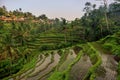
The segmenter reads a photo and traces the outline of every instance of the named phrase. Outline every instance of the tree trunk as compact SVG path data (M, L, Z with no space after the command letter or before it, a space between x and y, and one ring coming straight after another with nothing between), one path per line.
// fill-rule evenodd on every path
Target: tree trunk
M109 31L109 26L107 14L107 0L103 0L104 2L105 9L105 13L104 16L105 14L105 19L107 27L108 33Z
M102 25L100 25L100 29L102 39L103 37L102 31L103 33Z
M67 38L66 31L66 26L65 29L65 34L64 39L65 37L65 44L67 42Z

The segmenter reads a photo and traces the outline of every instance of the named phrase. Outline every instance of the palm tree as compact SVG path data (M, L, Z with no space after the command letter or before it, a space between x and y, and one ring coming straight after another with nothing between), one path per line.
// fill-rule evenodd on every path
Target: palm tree
M108 10L107 5L108 7L107 3L108 5L107 0L102 0L104 4L104 13L106 24L108 32L110 32L108 19L107 14L107 8Z
M18 59L18 53L17 48L14 43L14 41L11 34L9 32L7 33L8 32L2 34L2 40L0 41L1 45L2 43L1 50L2 57L5 57L1 59L10 59L10 64L9 68L10 72L10 76L12 74L11 70L13 62L13 59L14 61L17 57Z
M104 2L105 10L105 14L104 12L106 21L108 31L109 31L109 27L107 14L107 0L103 0Z
M64 29L65 37L64 35L65 41L66 44L67 40L67 30L66 25L67 23L65 18L61 18L62 22L62 25Z
M85 8L82 10L86 12L86 16L88 16L89 15L91 10L91 6L92 6L90 2L86 2L85 4Z
M10 33L6 33L2 35L2 39L0 43L2 44L2 54L3 52L6 56L7 57L5 58L10 57L11 60L13 60L18 57L17 52L17 48L15 44L14 45L14 41L11 34Z
M13 23L13 28L12 33L14 37L14 39L18 42L16 44L20 45L18 46L23 46L27 44L24 44L28 41L30 34L30 26L23 23L20 23L19 26L17 26L16 28L15 23ZM15 33L17 34L14 34Z
M22 10L22 8L19 8L20 13Z
M45 32L46 32L47 28L48 17L44 14L41 15L37 18L40 19L42 22L43 23Z

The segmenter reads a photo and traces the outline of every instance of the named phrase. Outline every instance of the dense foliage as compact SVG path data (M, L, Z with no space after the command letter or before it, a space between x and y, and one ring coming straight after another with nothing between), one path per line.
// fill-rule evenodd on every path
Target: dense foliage
M84 9L85 13L81 18L81 19L77 18L73 21L68 21L64 18L58 19L59 18L52 19L48 19L48 17L44 14L37 17L32 14L33 13L27 12L22 12L22 9L20 8L16 10L12 11L7 11L6 6L0 7L0 78L5 78L3 77L9 76L16 73L23 68L26 63L30 63L33 59L33 65L35 64L33 58L41 52L47 50L54 50L63 48L71 46L80 43L85 43L89 41L96 41L102 38L103 38L100 42L104 48L105 49L111 52L115 55L120 56L120 33L118 32L120 29L120 3L118 2L111 3L108 7L106 5L102 5L98 8L96 8L96 5L89 2L87 2ZM96 67L92 67L90 72L89 70L88 76L93 77L95 72L95 70L101 63L101 59L99 59L98 52L92 48L92 49L89 55L93 65ZM55 72L49 80L51 80L54 78L60 80L66 76L68 72ZM80 59L81 54L77 57ZM96 60L91 59L95 57ZM109 36L113 34L115 35L111 36ZM71 64L72 65L75 63Z

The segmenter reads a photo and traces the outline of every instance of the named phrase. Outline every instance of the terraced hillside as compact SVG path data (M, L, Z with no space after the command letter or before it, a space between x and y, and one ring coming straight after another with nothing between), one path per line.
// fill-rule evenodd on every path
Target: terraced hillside
M62 0L57 1L43 0L45 1L39 0L16 0L16 2L13 0L0 0L0 80L120 80L120 0L85 0L87 1L75 0L68 1ZM42 12L47 13L48 17L44 14L41 13ZM81 10L78 9L79 4L81 6ZM34 3L35 6L29 7ZM76 15L82 13L80 16ZM40 16L39 12L42 14Z
M65 34L55 33L43 33L35 35L35 37L36 38L32 39L33 40L27 43L28 44L28 48L36 49L36 48L40 50L50 50L59 49L65 47L67 47L71 45L75 44L79 42L79 38L75 37L70 38L72 37L69 35L65 38Z
M113 55L109 54L104 52L100 46L97 45L99 44L94 43L93 46L94 44L94 48L95 46L97 50L100 51L100 55L102 59L102 63L100 67L98 68L96 73L99 75L96 77L96 80L111 80L109 79L114 80L116 80L117 76L117 64L118 64L114 59Z
M46 80L46 78L48 78L52 72L56 69L58 65L62 60L61 55L65 53L65 54L64 56L63 55L64 59L64 60L69 62L69 63L74 59L71 59L75 57L75 53L70 49L65 49L67 50L63 50L57 51L57 50L44 53L38 56L38 58L35 66L34 67L34 68L28 70L10 79L17 80ZM63 64L65 65L61 66L63 69L67 67L65 66L68 66L68 64ZM61 54L60 51L63 51ZM64 57L65 55L66 55L66 57ZM71 61L68 61L69 59ZM68 60L67 59L68 57Z
M99 43L103 41L102 39L102 41L90 43L75 45L71 47L64 48L53 50L40 51L39 55L37 56L35 61L34 62L35 65L34 65L30 68L20 71L18 73L3 79L4 80L117 80L117 78L119 75L117 69L118 71L118 65L117 61L115 61L113 54L112 54L104 48L102 44ZM44 38L40 37L36 39L35 44L31 43L30 43L29 47L32 49L34 49L38 47L38 51L42 43L45 43L51 39L51 41L46 44L48 45L52 43L56 43L53 41L58 41L56 40L57 39L59 39L54 37L56 36L47 38L49 37ZM28 64L31 65L31 63ZM40 41L41 43L39 43Z

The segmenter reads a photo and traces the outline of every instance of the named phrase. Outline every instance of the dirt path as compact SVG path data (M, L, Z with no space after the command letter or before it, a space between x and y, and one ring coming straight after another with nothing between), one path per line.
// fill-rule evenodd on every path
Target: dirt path
M95 47L97 51L98 50L100 53L100 55L102 59L102 63L100 67L98 68L96 73L98 74L98 75L95 80L116 80L117 76L117 63L114 59L112 55L106 53L105 49L104 51L103 49L99 44L95 43L93 43L94 49Z

